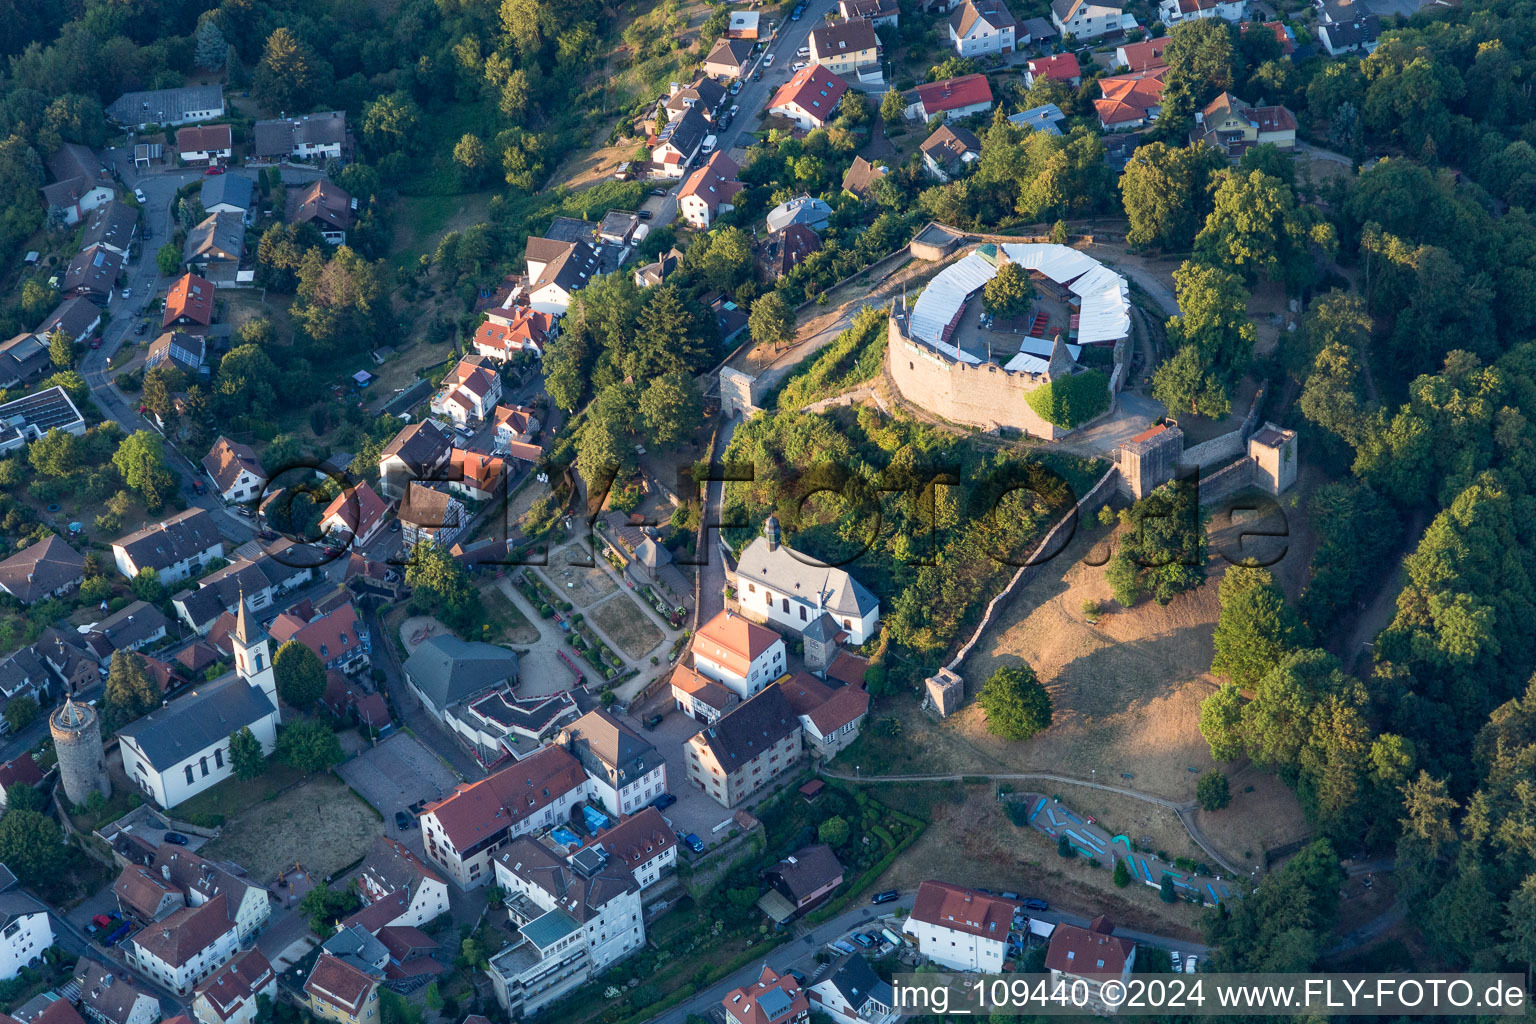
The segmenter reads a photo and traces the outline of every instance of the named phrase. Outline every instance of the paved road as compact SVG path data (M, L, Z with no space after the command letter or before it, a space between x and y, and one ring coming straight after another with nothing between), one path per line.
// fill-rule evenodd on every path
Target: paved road
M773 94L793 75L789 67L798 60L796 52L809 44L810 31L824 23L825 14L836 9L836 0L808 0L804 14L799 21L791 21L786 13L778 29L778 35L758 58L759 63L750 67L739 94L727 97L726 106L736 105L740 108L728 129L716 131L718 151L728 152L734 145L750 143L750 133L760 128L760 115L765 113ZM679 181L669 186L667 195L648 207L655 215L655 223L662 225L671 224L676 217ZM761 68L761 61L769 52L775 55L773 67ZM764 72L760 81L751 81L751 75L760 68Z
M697 630L700 624L708 621L724 609L725 569L719 543L719 525L722 521L724 482L712 481L707 484L701 543L696 547L704 562L698 569L693 629ZM727 449L739 420L733 417L721 424L711 456L712 463L718 463Z

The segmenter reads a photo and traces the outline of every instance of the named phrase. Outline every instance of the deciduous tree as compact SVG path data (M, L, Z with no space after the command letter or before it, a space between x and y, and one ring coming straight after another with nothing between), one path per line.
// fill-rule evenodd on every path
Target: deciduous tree
M316 654L299 641L289 640L280 646L273 658L272 664L279 696L285 703L306 713L312 711L324 693L326 684L326 669Z

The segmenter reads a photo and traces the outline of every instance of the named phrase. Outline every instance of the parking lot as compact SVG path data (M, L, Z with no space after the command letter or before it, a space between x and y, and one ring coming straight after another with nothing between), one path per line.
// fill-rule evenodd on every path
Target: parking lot
M684 742L701 728L700 724L674 708L668 712L656 729L644 730L640 717L624 715L624 721L658 750L666 760L668 789L679 801L662 811L675 830L684 834L695 833L707 844L727 833L729 827L715 828L725 822L727 827L733 819L733 812L721 806L688 780L685 769L686 761Z
M399 835L394 818L396 812L406 810L416 802L437 799L451 791L459 781L452 772L413 735L401 732L393 735L344 764L338 770L344 780L384 817L387 834L392 834L419 853L421 846L419 829L411 828L408 835Z

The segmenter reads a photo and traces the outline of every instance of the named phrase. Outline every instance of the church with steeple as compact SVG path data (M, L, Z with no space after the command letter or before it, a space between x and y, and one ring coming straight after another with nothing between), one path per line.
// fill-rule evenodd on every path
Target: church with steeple
M230 736L248 727L268 757L273 752L281 718L268 634L256 623L249 622L243 593L238 606L236 625L230 636L235 658L235 671L197 688L118 730L125 772L136 787L161 808L169 809L233 775Z

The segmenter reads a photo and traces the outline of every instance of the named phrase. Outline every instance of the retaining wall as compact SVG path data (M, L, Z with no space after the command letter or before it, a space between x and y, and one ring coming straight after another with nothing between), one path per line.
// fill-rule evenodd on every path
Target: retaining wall
M1047 383L1043 375L1008 371L994 363L969 364L949 358L904 336L894 317L888 323L889 337L886 360L888 371L897 391L910 402L952 423L988 428L995 426L1015 428L1032 436L1054 441L1070 432L1047 421L1030 408L1025 395Z

